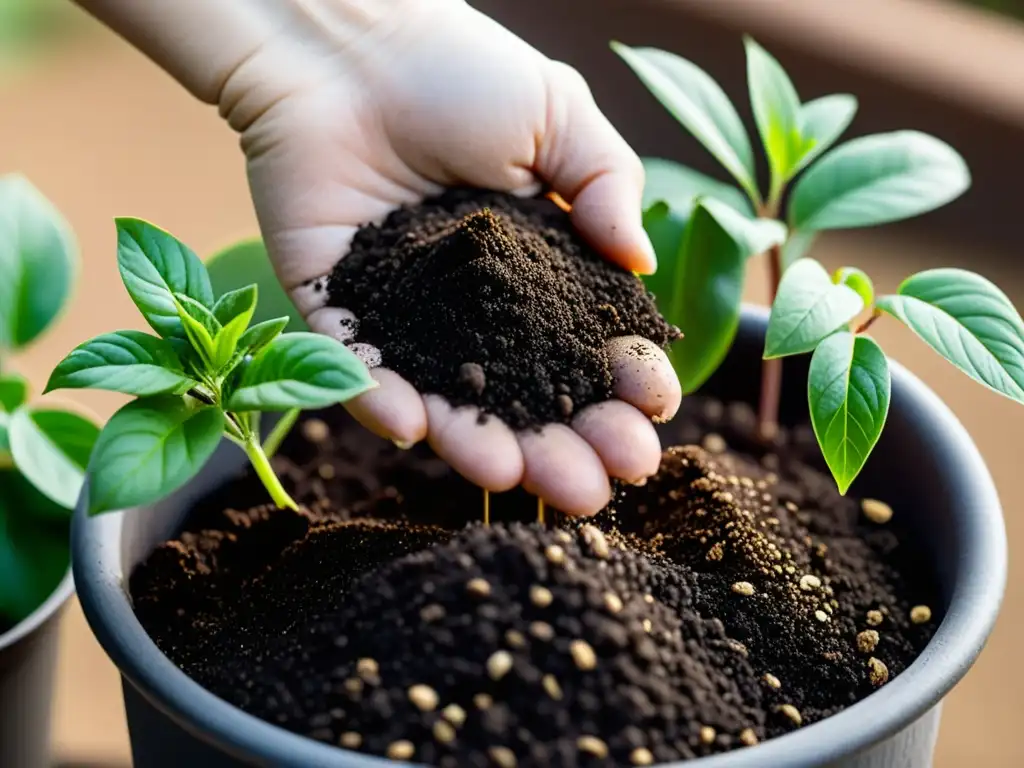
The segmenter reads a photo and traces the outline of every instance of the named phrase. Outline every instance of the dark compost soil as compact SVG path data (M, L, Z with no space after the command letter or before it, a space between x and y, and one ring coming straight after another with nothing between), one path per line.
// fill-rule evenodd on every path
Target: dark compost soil
M754 440L749 409L689 399L677 420L681 443L665 452L660 473L643 487L624 486L611 506L591 520L545 530L531 522L536 506L522 491L492 496L492 527L480 526L480 493L421 446L404 452L355 428L340 408L303 421L274 460L286 483L308 507L301 513L244 508L264 498L254 478L245 474L200 504L181 537L160 547L132 574L130 586L139 619L164 652L189 675L220 697L272 723L327 743L413 762L450 766L577 766L646 765L742 748L830 716L900 674L928 642L940 617L916 606L937 606L933 582L897 515L884 525L868 520L857 501L839 496L829 478L801 457L814 442L796 432L769 451Z
M440 394L456 405L473 404L518 429L568 420L584 406L611 398L612 378L605 343L612 337L637 334L663 346L680 336L678 330L665 323L640 279L599 256L569 225L568 214L546 198L523 199L501 193L456 189L414 208L395 211L381 226L366 226L357 233L349 254L339 262L327 284L331 305L350 309L357 319L354 341L372 344L381 351L383 365L398 372L423 392Z

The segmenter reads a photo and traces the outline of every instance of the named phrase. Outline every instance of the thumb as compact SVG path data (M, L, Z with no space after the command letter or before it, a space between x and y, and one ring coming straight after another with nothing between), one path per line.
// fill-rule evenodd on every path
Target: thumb
M652 274L657 266L654 251L642 224L642 201L644 170L639 158L599 109L583 77L574 69L560 62L551 61L547 80L549 113L537 156L535 172L572 206L572 221L582 235L606 257L625 268L644 274Z

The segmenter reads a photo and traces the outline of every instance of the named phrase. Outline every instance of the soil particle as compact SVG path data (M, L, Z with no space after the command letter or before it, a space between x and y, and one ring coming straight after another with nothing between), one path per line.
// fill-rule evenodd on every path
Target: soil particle
M678 330L666 324L656 310L653 299L636 276L601 257L575 233L567 213L545 198L522 199L506 194L463 189L450 191L417 207L396 210L380 226L366 226L357 232L348 255L337 264L328 284L331 305L350 309L359 320L355 343L370 343L381 351L382 364L404 376L422 392L442 394L455 405L472 404L518 428L537 427L549 422L566 422L584 406L611 398L612 373L605 345L610 338L636 334L662 346L679 337Z

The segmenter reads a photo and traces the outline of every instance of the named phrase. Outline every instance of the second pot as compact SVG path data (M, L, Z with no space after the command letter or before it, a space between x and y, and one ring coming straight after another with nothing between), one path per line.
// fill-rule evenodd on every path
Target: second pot
M75 588L70 569L52 594L31 614L0 637L0 766L15 768L51 768L51 714L58 652L60 617Z

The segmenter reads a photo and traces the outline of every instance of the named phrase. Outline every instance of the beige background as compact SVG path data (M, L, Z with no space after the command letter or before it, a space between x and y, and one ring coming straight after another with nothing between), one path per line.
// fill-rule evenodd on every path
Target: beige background
M119 282L115 264L113 216L136 215L160 224L204 254L235 238L256 232L248 197L243 164L234 135L223 128L213 109L197 104L153 66L113 37L100 32L66 45L29 70L0 80L0 172L22 171L54 201L71 221L81 243L84 271L73 304L59 326L14 364L40 385L53 364L74 345L105 330L142 326ZM1024 765L1024 743L1015 731L1024 712L1024 672L1016 651L1024 641L1024 590L1014 583L1016 568L1012 556L1010 586L999 626L977 666L948 700L936 766L943 768L973 764L994 768ZM60 758L71 763L128 764L128 748L117 674L91 636L76 602L65 614L55 719L55 747ZM888 351L925 379L949 403L975 437L1001 490L1012 549L1024 546L1024 523L1016 513L1024 500L1015 452L1024 418L1022 409L975 386L891 323L881 323L876 334ZM817 255L830 264L855 263L869 270L882 290L893 290L901 277L922 266L987 264L986 254L954 248L943 242L895 240L883 231L869 235L838 235L825 239ZM1019 306L1024 306L1024 274L1009 266L999 273L985 267ZM118 397L89 393L78 400L105 418L120 401ZM759 275L754 277L747 296L757 302L764 294Z

